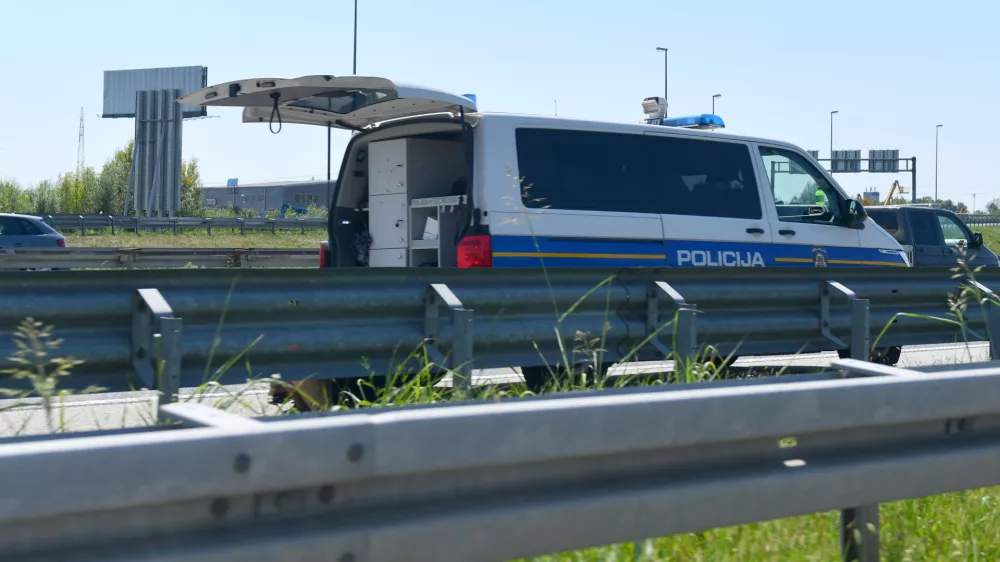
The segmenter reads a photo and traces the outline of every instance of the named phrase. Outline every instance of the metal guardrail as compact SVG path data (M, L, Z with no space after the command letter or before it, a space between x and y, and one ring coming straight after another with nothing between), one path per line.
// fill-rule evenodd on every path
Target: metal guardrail
M97 215L43 215L45 222L60 232L74 230L86 235L87 230L103 230L110 229L113 235L121 231L132 231L140 234L145 231L168 231L176 233L180 230L205 229L209 235L215 230L223 230L238 231L242 234L248 231L270 231L274 233L280 230L297 230L304 234L306 230L327 230L327 219L294 218L276 219L254 218L202 218L128 217Z
M959 215L966 224L970 226L1000 226L1000 215L984 214L961 214Z
M51 325L64 343L59 353L85 361L59 383L75 389L95 385L112 390L159 389L170 399L179 387L196 387L210 378L229 385L279 374L286 380L350 377L419 372L424 348L434 363L455 370L458 384L469 384L471 369L556 365L588 361L590 353L575 353L577 333L600 339L604 362L673 360L688 362L710 345L723 355L784 355L846 349L856 358L867 358L867 351L891 321L895 320L878 341L879 347L989 340L988 334L1000 334L1000 317L994 304L969 303L963 325L936 319L953 319L947 301L963 283L947 268L878 269L872 268L815 269L562 269L456 270L405 268L311 270L252 269L235 272L216 269L156 271L5 272L0 278L0 358L14 353L13 331L26 316ZM978 287L1000 286L1000 269L979 272ZM159 379L150 374L156 340L166 361ZM157 339L167 318L177 337ZM0 387L15 388L24 381L0 377ZM223 363L237 356L240 366L216 373ZM0 370L16 366L1 358Z
M317 267L319 262L319 249L273 248L247 249L233 248L10 248L0 248L0 270L37 269L96 269L171 268L192 266L222 268L301 267Z
M1000 401L1000 362L906 370L849 360L836 362L832 374L566 394L559 397L359 411L300 417L244 418L195 404L160 405L161 420L180 424L119 431L13 438L0 445L0 481L6 485L0 508L0 551L16 560L269 561L283 559L318 559L360 562L434 562L499 561L839 509L843 560L873 562L879 560L879 503L1000 484Z

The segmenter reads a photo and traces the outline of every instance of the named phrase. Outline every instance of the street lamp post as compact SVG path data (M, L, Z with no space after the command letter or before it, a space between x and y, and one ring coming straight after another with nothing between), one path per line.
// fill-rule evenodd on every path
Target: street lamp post
M669 109L668 86L668 48L657 47L656 50L664 53L664 97L666 106L664 112L664 117L667 117L668 107Z
M839 113L838 109L830 112L830 147L831 167L833 164L832 160L833 158L833 116Z
M720 94L716 94L712 96L712 113L714 116L715 112L715 99L721 97L722 95Z
M327 204L332 206L332 164L331 160L332 156L332 123L328 121L327 129ZM354 0L354 17L353 50L352 74L357 75L357 28L358 6L358 0Z
M934 198L936 203L938 200L938 157L939 135L940 128L944 126L941 124L937 124L935 131L935 196Z

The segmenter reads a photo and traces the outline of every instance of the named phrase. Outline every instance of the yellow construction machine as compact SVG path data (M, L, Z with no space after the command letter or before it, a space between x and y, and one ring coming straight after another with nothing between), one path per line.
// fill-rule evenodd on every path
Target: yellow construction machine
M893 183L889 193L883 204L888 205L891 203L893 196L897 191L900 196L906 194L904 186L901 185L897 179Z

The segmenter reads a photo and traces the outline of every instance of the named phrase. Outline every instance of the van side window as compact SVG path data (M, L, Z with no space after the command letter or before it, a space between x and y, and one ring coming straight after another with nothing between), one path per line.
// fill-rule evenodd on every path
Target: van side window
M680 138L660 135L645 135L549 129L521 128L516 131L517 152L525 207L594 211L687 215L713 217L760 219L763 215L748 147L744 144Z
M842 197L818 170L804 157L792 151L772 147L762 146L760 152L771 189L779 220L787 222L804 222L835 225L842 211L840 207Z

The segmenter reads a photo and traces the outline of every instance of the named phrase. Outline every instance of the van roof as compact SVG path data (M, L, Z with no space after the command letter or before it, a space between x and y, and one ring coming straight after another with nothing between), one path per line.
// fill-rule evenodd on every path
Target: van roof
M641 123L621 123L592 120L574 120L552 116L524 115L505 113L480 112L474 94L459 95L432 88L398 82L382 77L317 75L289 79L277 78L255 78L232 81L207 87L178 98L179 103L190 105L243 107L243 122L275 124L290 123L317 125L358 131L390 122L400 123L409 119L444 113L455 115L462 112L468 119L515 119L522 123L535 123L541 126L561 125L580 127L595 127L600 130L641 131L699 138L712 138L748 142L763 142L801 151L799 147L784 142L724 133Z
M595 128L606 131L634 132L638 130L645 132L709 139L722 139L746 142L758 142L798 150L802 148L788 142L756 137L732 134L718 131L703 130L636 123L621 122L598 120L584 120L553 116L508 113L500 112L478 112L465 114L467 119L512 120L522 124L542 126L564 126L574 128Z

